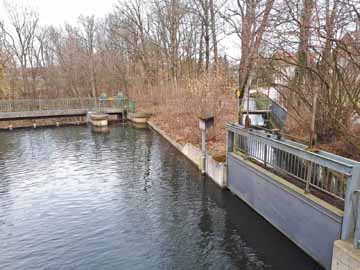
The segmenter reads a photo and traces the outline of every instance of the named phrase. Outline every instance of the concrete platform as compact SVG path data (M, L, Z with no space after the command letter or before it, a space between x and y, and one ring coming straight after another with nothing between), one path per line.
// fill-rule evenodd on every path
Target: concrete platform
M354 249L352 241L348 241L338 240L339 241L335 241L334 246L333 253L332 266L331 270L359 270L360 268L360 249L357 249L359 250Z
M128 120L129 120L135 123L140 124L144 124L148 122L148 120L151 116L150 114L144 113L129 113L128 116Z

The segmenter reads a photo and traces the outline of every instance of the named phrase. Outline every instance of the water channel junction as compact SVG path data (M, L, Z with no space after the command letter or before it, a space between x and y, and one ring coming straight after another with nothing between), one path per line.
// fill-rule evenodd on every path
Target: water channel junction
M227 188L245 202L314 259L327 269L341 269L342 265L347 264L349 270L356 269L358 261L356 248L360 248L360 163L321 151L311 152L303 145L280 138L275 134L267 133L253 129L247 129L237 124L227 124L227 161L223 164L210 164L208 169L216 177L211 176L220 186ZM135 110L134 105L124 97L104 100L82 99L0 101L0 128L9 129L23 125L28 121L25 126L58 125L61 120L65 124L73 119L80 122L87 122L87 114L94 111L112 115L114 120L125 119L128 113ZM196 164L198 153L186 144L184 147L173 144ZM216 180L218 175L221 179L221 184Z

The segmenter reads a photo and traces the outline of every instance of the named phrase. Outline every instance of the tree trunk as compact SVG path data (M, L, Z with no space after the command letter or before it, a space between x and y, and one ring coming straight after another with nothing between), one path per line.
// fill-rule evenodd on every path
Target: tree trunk
M209 4L208 0L204 0L204 19L205 37L205 68L206 72L208 72L210 63L210 41L209 16Z
M203 62L203 48L204 32L204 24L202 24L201 27L201 32L199 48L199 52L198 67L198 73L199 75L202 71L203 67L202 68Z
M211 19L211 27L213 46L214 60L214 64L215 70L217 69L218 61L218 52L217 43L216 24L216 16L214 4L214 0L209 0L210 11Z

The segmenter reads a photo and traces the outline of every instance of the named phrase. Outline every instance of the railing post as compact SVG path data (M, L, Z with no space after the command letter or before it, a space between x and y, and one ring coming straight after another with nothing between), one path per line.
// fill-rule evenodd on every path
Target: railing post
M267 166L267 148L268 148L266 144L264 144L264 163L265 169Z
M225 186L228 186L228 180L229 172L228 161L229 153L233 152L234 150L235 139L235 135L233 131L227 130L226 145L226 161L225 165L226 170L225 177Z
M355 217L357 208L359 199L358 196L354 196L356 191L360 189L360 166L354 166L352 170L352 174L348 177L347 182L347 187L344 204L345 203L344 215L342 227L341 238L343 240L349 240L355 235L355 231L356 219L359 219L359 213L357 217ZM357 230L357 237L360 237L360 232Z
M247 160L249 158L250 148L251 147L250 142L251 144L250 138L250 134L247 134L247 136L244 136L244 159Z
M305 162L306 166L306 173L307 171L306 181L305 192L306 194L310 193L310 186L312 175L312 171L313 165L311 161L307 161Z
M201 131L201 144L202 160L202 174L205 175L206 173L207 168L206 167L206 161L207 157L206 148L206 131L207 130L203 129Z
M233 152L234 148L234 133L228 130L227 133L227 149L226 153L228 156L228 153Z
M357 207L355 213L356 213L355 222L355 227L354 242L354 246L356 249L360 249L360 190L357 190L354 194L354 195L357 199L357 205L354 207Z

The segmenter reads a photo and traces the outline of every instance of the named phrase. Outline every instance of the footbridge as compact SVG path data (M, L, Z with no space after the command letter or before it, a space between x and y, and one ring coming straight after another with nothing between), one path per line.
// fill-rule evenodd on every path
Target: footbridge
M61 117L76 116L85 116L90 111L97 111L109 114L123 114L129 107L129 103L128 98L125 97L121 98L106 99L84 98L49 99L37 99L15 100L0 100L0 120L9 120L24 119L43 118Z
M246 115L249 115L250 120L252 126L257 126L271 128L282 128L285 124L287 117L287 109L285 108L277 102L265 96L263 97L253 97L249 96L251 97L246 97L243 103L243 124L245 121Z
M0 100L0 128L5 129L16 127L41 126L65 124L80 123L86 122L86 117L89 112L95 112L104 113L112 116L114 120L126 118L128 112L135 110L135 103L127 99L129 98L122 96L115 96L117 97L103 98L73 98L51 99L44 99Z

